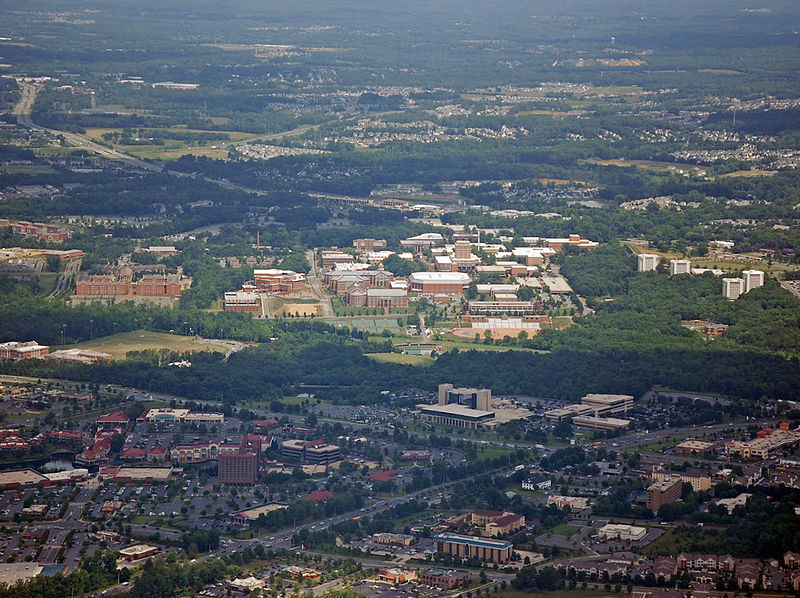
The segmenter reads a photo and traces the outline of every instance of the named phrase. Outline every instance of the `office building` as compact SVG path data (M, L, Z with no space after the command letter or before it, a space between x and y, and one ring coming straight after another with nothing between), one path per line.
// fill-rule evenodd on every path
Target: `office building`
M331 445L322 440L306 441L294 439L282 442L280 451L286 461L304 464L319 464L326 465L341 460L341 450L339 446L335 445Z
M646 505L653 513L657 513L662 505L680 500L682 493L682 482L680 478L673 478L666 480L657 482L649 486L646 491Z
M449 570L435 568L426 570L421 573L420 579L423 584L429 585L448 590L459 587L469 582L471 578L470 572L457 570Z
M511 559L513 547L512 543L508 541L496 540L452 533L442 533L434 537L437 551L464 559L475 558L479 561L483 562L503 564Z
M465 406L474 409L486 411L491 411L491 389L457 388L450 384L440 384L438 387L438 405L456 404Z
M598 535L601 539L606 540L637 541L643 539L647 533L647 529L643 527L621 524L606 524L598 530Z
M760 270L746 270L742 272L743 286L743 293L749 292L751 290L760 287L764 285L764 272Z
M254 453L234 453L219 455L217 460L218 464L218 471L219 483L223 485L254 485L258 479L258 456Z
M670 261L670 276L673 276L681 274L691 274L691 260L674 259Z
M743 279L737 278L723 278L723 295L730 300L736 300L744 291L745 283Z
M659 256L655 254L643 254L637 254L637 270L641 272L650 271L655 271L658 266Z

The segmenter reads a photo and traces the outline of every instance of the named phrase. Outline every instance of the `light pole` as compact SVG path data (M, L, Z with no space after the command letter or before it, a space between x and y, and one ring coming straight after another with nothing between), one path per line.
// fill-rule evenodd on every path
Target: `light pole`
M61 345L64 346L65 342L65 330L66 324L62 324L61 331Z
M93 340L93 319L90 319L90 340Z

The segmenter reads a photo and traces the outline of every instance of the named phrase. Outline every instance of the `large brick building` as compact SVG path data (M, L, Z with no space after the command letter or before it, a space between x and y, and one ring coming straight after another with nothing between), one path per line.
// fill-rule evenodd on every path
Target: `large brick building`
M504 564L511 559L513 547L512 542L450 533L443 533L433 537L438 551L465 559L474 558L479 561L484 562Z
M682 494L682 486L683 482L678 478L666 480L657 482L648 487L646 493L646 507L656 514L662 505L679 500Z
M236 453L218 455L218 469L219 483L223 485L252 485L256 483L258 479L258 455L254 453Z
M128 267L122 267L117 275L82 275L77 279L75 299L80 300L108 299L119 300L135 300L139 299L174 300L180 298L182 287L180 274L144 274L138 281L133 281L133 270Z
M290 293L301 290L305 287L306 281L305 275L288 270L272 269L258 269L254 271L254 277L255 285L258 291L274 294L283 294Z

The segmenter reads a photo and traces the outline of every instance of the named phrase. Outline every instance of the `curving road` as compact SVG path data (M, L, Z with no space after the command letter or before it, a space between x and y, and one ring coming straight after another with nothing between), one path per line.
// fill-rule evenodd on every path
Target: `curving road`
M38 91L37 85L17 81L22 91L22 96L18 104L14 107L13 113L17 118L18 124L31 129L45 131L62 137L73 146L98 154L108 159L117 161L146 170L160 173L163 169L161 165L153 164L101 145L87 137L74 133L43 127L35 124L31 117L32 108L35 102Z

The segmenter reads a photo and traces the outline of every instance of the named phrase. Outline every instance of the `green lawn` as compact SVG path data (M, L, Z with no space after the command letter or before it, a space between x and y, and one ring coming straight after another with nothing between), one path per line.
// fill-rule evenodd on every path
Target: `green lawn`
M394 363L407 365L427 367L431 365L435 362L434 358L418 355L411 355L395 353L373 353L371 354L365 354L365 356L379 362Z
M578 532L579 528L565 524L561 524L547 531L550 533L567 537L570 537Z
M227 352L227 347L212 343L207 343L198 337L183 336L144 330L139 330L99 338L74 345L70 345L62 348L81 348L110 353L114 359L125 359L128 351L140 351L150 349L156 350L165 349L178 352L201 351Z

